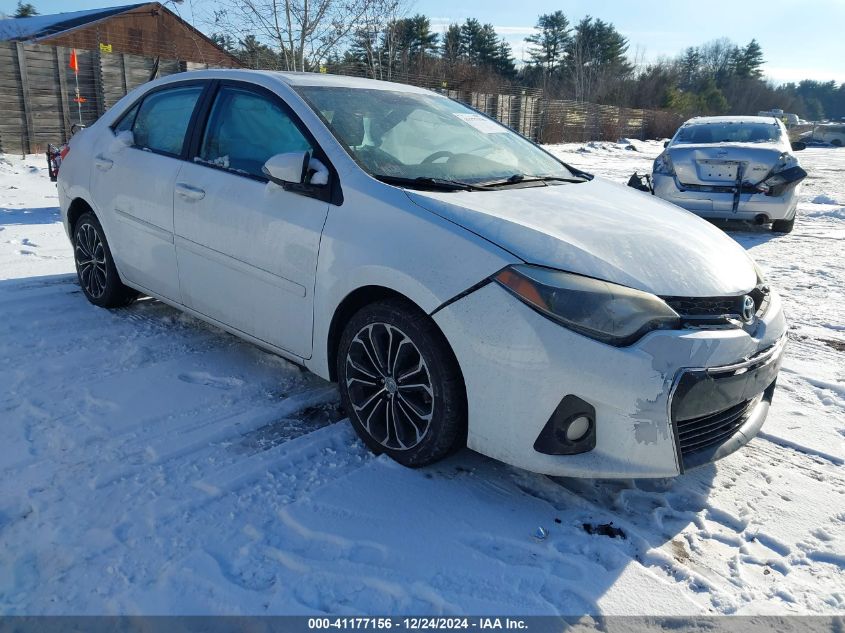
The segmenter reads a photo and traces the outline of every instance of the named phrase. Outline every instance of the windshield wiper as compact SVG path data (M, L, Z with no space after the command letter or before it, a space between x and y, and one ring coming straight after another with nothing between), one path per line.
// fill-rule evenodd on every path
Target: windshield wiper
M487 186L476 185L460 181L430 177L419 177L413 178L394 176L382 174L374 174L373 176L377 179L388 184L413 188L436 189L447 191L479 191L486 190Z
M528 175L517 173L505 179L501 180L484 182L479 185L485 187L501 187L514 184L530 183L535 182L555 182L578 183L586 182L588 178L577 177L571 178L551 176L540 176Z

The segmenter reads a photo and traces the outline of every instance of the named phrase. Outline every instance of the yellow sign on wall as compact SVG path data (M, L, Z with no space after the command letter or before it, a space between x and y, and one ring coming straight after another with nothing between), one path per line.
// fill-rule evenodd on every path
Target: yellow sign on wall
M112 53L112 46L111 44L99 43L99 48L101 53Z

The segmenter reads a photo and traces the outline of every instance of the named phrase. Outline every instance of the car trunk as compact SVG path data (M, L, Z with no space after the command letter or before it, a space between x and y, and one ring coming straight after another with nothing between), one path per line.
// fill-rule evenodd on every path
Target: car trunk
M669 148L669 154L679 182L684 185L705 186L729 186L735 184L740 173L742 182L755 184L763 180L776 165L781 157L782 150L779 146L752 144L721 144L691 145L681 144Z

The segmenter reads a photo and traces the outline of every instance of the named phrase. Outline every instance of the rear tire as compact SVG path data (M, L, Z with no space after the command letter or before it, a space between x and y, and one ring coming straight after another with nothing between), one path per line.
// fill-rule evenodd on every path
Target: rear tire
M791 218L793 219L787 220L777 220L773 221L771 229L773 232L786 234L791 233L794 227L795 217Z
M124 285L120 280L102 227L96 216L90 212L81 214L74 227L73 237L74 255L79 284L90 303L105 308L116 308L129 305L137 298L138 292Z
M831 141L831 145L832 145L836 147L841 147L843 146L843 142L839 139L833 139L835 140Z
M388 299L364 307L351 318L341 336L337 359L337 375L343 405L355 430L367 446L377 454L385 453L405 467L419 467L438 461L464 445L466 440L466 396L462 378L454 355L445 338L428 315L409 302L401 299Z

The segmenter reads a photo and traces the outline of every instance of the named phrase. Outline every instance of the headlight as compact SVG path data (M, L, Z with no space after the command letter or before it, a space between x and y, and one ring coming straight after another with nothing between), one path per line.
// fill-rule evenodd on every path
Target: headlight
M591 338L616 346L624 346L633 343L649 331L657 329L676 329L680 327L680 316L657 296L616 284L566 272L529 265L514 265L500 271L494 278L499 284L533 308L568 328Z

